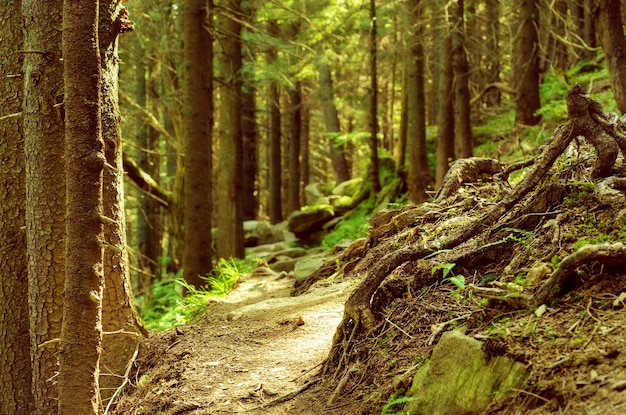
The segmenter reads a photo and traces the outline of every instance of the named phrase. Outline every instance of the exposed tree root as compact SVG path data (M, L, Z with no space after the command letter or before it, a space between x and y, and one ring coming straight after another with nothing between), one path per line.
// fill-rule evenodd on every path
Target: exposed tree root
M530 299L531 304L538 306L550 302L557 295L563 291L563 288L569 278L575 274L577 268L583 265L598 261L605 265L621 265L626 264L626 245L620 243L610 244L588 245L582 247L577 251L565 258L551 276Z
M371 232L369 245L375 245L351 272L352 275L363 276L363 280L346 302L343 319L333 338L333 344L324 369L325 374L344 372L352 342L358 337L372 330L380 318L379 310L374 309L373 296L380 286L391 273L405 263L426 258L433 258L443 252L454 249L471 240L476 240L479 247L484 234L492 234L505 227L519 226L526 220L530 226L535 215L557 214L546 210L564 196L563 185L553 189L547 186L541 197L531 198L528 203L518 203L545 181L554 162L565 150L575 137L584 136L595 148L597 156L592 177L603 177L611 174L618 151L626 151L626 138L616 131L617 120L603 113L598 103L583 95L580 86L576 85L567 94L568 120L556 129L553 136L540 149L537 158L507 167L497 161L489 159L471 159L458 161L451 169L436 200L439 204L429 204L390 213L381 219L372 218L372 228L378 222L384 223L382 227ZM505 186L500 186L502 199L490 206L477 209L478 213L474 218L467 218L467 223L448 235L425 235L417 224L424 219L419 214L427 215L447 208L441 204L450 201L451 197L463 183L477 179L483 172L500 179ZM613 246L592 251L585 250L574 259L563 261L563 271L557 270L551 279L551 285L546 285L533 299L533 304L550 298L555 287L560 288L571 272L567 271L569 263L580 263L584 257L602 259L625 249ZM520 183L509 191L506 179L511 170L531 165L536 165Z

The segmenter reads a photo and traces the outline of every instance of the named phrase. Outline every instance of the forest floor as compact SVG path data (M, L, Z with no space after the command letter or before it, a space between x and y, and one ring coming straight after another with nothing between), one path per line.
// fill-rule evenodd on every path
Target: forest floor
M326 358L336 326L341 321L344 303L354 283L350 281L320 281L306 295L291 297L295 279L286 276L254 274L245 276L229 295L210 304L210 311L193 324L161 332L152 332L146 353L137 360L137 371L126 392L118 402L112 414L228 414L233 413L264 414L320 414L311 408L312 401L299 399L287 400L284 395L313 385L321 363Z
M209 311L192 324L151 335L148 347L139 356L122 396L116 399L112 414L163 415L199 414L386 415L403 414L403 398L417 369L428 359L443 331L457 329L492 346L490 353L503 354L528 365L529 376L525 384L485 410L485 414L519 414L540 415L575 414L606 415L626 413L626 200L626 164L622 156L614 170L618 184L607 199L607 187L590 175L595 159L593 151L583 151L562 156L531 192L490 227L458 246L403 260L391 270L368 303L376 313L374 326L334 346L332 359L326 361L348 297L363 287L362 281L397 251L419 250L423 244L459 234L485 212L492 212L511 192L489 177L465 185L444 201L384 211L372 218L367 244L336 261L345 272L316 282L307 292L293 298L294 279L273 273L256 272L244 278L227 297L210 305ZM555 296L537 304L532 301L553 277L569 266L569 271ZM336 368L324 362L339 362Z

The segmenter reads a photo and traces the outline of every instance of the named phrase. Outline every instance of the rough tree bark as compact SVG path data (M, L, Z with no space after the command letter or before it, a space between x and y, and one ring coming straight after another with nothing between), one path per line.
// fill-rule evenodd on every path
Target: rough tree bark
M32 374L35 405L40 414L57 414L57 384L47 381L54 377L58 369L58 343L51 341L60 337L62 316L62 296L65 273L65 207L63 91L63 73L61 46L62 0L28 0L21 3L24 22L24 100L23 104L24 142L26 167L26 235L27 239L29 292L28 296L30 321Z
M101 55L101 126L106 162L112 167L103 171L103 201L102 214L108 219L104 225L104 240L106 244L103 260L105 282L102 306L102 328L106 334L102 341L101 370L99 384L103 391L102 398L109 398L124 381L124 373L136 350L141 333L147 334L141 323L134 307L130 279L126 235L126 223L124 205L121 117L119 108L118 87L119 60L117 47L118 35L133 30L133 24L128 19L128 12L120 0L100 0L99 5L99 23L98 30L99 48Z
M99 0L77 2L65 1L63 8L63 56L65 95L66 178L67 194L66 209L67 215L66 238L66 272L63 311L63 319L60 342L58 383L59 391L59 415L102 413L98 379L102 334L102 302L104 278L103 271L103 222L102 205L103 170L106 164L101 133L101 113L100 98L101 76L100 56L98 44L98 14Z
M23 228L25 221L25 159L22 129L21 107L22 103L22 59L20 51L23 47L21 2L13 1L6 7L0 9L0 38L4 39L0 51L0 74L2 74L2 93L0 100L0 171L0 258L0 325L3 329L3 334L0 338L0 392L0 413L8 415L31 414L34 408L32 393L32 373L31 369L28 306L28 282L26 246L26 234Z

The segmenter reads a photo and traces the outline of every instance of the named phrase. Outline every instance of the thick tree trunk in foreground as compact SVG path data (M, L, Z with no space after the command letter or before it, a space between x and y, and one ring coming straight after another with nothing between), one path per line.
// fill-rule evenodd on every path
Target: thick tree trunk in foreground
M66 255L66 275L64 295L63 321L60 342L58 383L59 387L59 415L81 414L85 415L102 413L98 381L102 334L103 258L103 237L102 200L103 171L105 160L101 131L100 85L101 77L100 56L98 44L98 1L84 1L79 2L65 1L63 9L63 51L65 94L67 214Z
M212 206L212 130L213 116L212 93L212 39L206 28L210 16L207 0L187 0L182 3L184 50L183 72L184 122L184 170L185 174L184 191L184 253L183 264L185 281L195 287L201 287L205 282L200 278L212 270L212 244L211 228Z
M23 49L23 40L20 2L12 1L10 6L0 9L0 36L3 40L0 50L0 73L3 77L3 92L0 99L0 171L0 252L2 259L0 263L0 326L4 329L0 340L0 413L7 415L31 414L34 408L32 393L32 368L31 370L28 306L28 282L26 244L26 234L23 228L25 221L25 160L22 129L22 118L18 115L22 110L22 60L19 51Z
M620 0L597 0L595 4L594 15L596 25L601 45L604 51L606 61L610 76L614 97L618 107L621 113L626 113L626 39L624 35L624 29L621 17L621 13Z
M26 171L26 229L28 260L30 334L34 401L39 414L57 415L57 383L48 380L54 378L58 370L58 343L51 341L60 337L61 332L63 293L65 270L65 189L64 166L63 71L61 55L62 0L28 0L23 2L24 30L24 50L32 53L24 53L24 95L23 112Z

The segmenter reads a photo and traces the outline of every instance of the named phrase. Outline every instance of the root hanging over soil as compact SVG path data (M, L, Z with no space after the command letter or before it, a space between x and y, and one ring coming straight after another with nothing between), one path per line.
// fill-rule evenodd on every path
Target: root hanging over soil
M611 176L619 152L626 155L626 137L620 131L625 127L615 116L605 114L597 102L584 95L580 86L576 85L567 93L568 118L540 148L535 158L507 166L497 160L473 158L456 161L451 168L434 202L382 212L372 218L370 235L366 244L370 249L346 274L362 277L362 281L346 302L343 319L334 336L332 347L322 372L329 380L337 382L350 372L351 362L350 355L356 342L369 333L381 322L383 308L406 293L406 289L395 287L392 276L407 267L412 268L415 282L427 284L446 276L430 271L439 264L452 263L464 264L465 271L480 271L487 275L490 266L499 260L516 261L509 256L511 244L522 240L538 225L554 232L552 239L559 243L558 225L561 212L557 208L567 193L567 185L552 181L552 166L573 140L581 136L594 147L596 156L590 175L593 180ZM568 277L582 264L597 261L615 261L624 263L625 249L621 244L584 247L564 260L545 284L533 295L519 297L509 303L513 308L547 303L561 291ZM490 176L493 181L472 198L459 193L465 183L476 182L480 176ZM511 171L534 165L517 185L511 186L507 179ZM610 189L621 188L621 181L616 181Z

